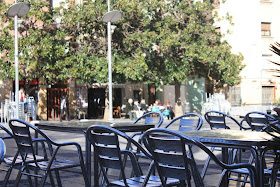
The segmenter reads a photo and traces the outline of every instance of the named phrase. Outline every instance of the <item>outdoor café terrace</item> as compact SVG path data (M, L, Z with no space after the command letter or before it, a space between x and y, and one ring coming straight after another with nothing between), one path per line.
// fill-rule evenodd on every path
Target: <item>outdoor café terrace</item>
M235 118L219 112L211 112L202 117L198 114L186 114L180 118L177 118L173 121L161 118L161 114L152 114L133 122L128 119L116 119L113 121L93 120L83 121L73 120L69 122L47 121L37 121L31 123L43 132L52 140L59 143L66 142L76 142L81 146L87 175L91 186L100 186L103 180L93 180L96 178L102 178L101 171L95 172L98 161L94 160L94 149L90 141L85 134L89 126L94 125L99 125L122 131L124 136L130 136L137 132L143 132L152 129L170 129L191 139L203 143L216 155L219 160L229 164L244 163L244 167L253 168L253 174L252 178L248 177L248 172L245 172L243 167L243 175L238 176L238 169L234 169L235 172L225 174L226 180L220 185L225 186L242 186L241 179L248 181L257 180L251 186L263 186L267 183L271 184L277 177L278 166L274 164L276 174L272 175L269 167L274 165L269 163L278 157L277 148L279 144L276 133L271 131L272 128L266 132L265 127L273 126L278 123L278 119L264 113L257 112L251 113L245 116L234 116ZM205 186L217 186L224 171L211 157L209 165L207 163L208 155L201 149L194 144L185 150L187 151L192 148L193 152L186 155L189 158L194 157L197 168ZM60 177L62 186L85 186L85 181L80 167L75 167L60 171ZM19 149L15 143L14 139L4 139L7 135L4 131L0 131L0 134L6 145L8 156ZM59 153L66 160L78 160L77 156L74 152L74 148L65 146ZM139 157L138 161L142 167L143 173L146 173L149 169L151 159L159 158L152 154L148 153L152 158ZM12 186L15 182L20 167L15 165L9 178L7 186ZM120 179L120 168L106 174L111 181ZM19 181L19 186L30 186L28 179L24 174ZM128 179L132 171L133 165L129 161L125 170ZM125 140L122 136L119 141L121 149L129 149ZM3 186L6 173L2 170L0 180ZM2 123L3 126L10 130L14 130L12 126L7 123ZM50 177L47 178L45 186L50 186L51 182ZM191 181L193 186L198 177L192 176ZM141 146L147 151L146 147L142 143ZM167 149L170 144L166 143L165 148ZM1 168L6 164L2 161ZM231 180L234 176L238 181ZM106 128L99 131L104 133ZM191 174L194 175L195 171L191 170ZM34 177L30 178L34 184ZM202 169L207 165L207 170ZM136 142L139 136L135 136ZM90 131L95 132L96 128ZM263 167L267 164L267 169ZM35 131L31 134L36 135ZM246 186L251 185L247 182ZM38 149L41 149L39 144ZM201 183L196 186L201 186ZM17 120L15 124L18 125ZM270 157L267 156L269 152Z

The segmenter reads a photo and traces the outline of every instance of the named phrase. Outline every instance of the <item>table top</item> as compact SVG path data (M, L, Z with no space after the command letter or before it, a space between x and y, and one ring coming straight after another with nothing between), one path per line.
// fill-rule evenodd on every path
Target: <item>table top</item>
M228 145L245 146L259 146L257 147L266 146L276 146L280 145L280 141L276 140L270 135L265 132L250 131L250 130L246 131L238 130L216 129L218 130L208 130L190 131L186 131L182 133L193 138L194 139L206 144L210 144L226 146Z
M138 132L145 131L151 128L153 128L156 126L152 124L145 124L141 123L133 124L133 122L111 122L95 121L77 122L72 121L68 122L43 122L35 123L34 125L40 129L49 130L53 130L67 132L82 132L86 131L87 128L92 125L103 125L112 127L117 129L121 131L130 132Z

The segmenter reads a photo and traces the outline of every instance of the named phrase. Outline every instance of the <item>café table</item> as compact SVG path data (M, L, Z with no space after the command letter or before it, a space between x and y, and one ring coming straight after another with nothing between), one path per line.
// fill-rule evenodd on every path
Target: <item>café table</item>
M103 125L112 127L124 132L143 132L147 130L155 127L155 125L151 124L147 124L141 123L133 124L133 122L115 122L93 121L77 122L72 121L68 122L34 122L34 125L40 129L43 130L57 131L75 133L83 133L85 136L85 132L89 126L97 124L99 125ZM85 146L86 151L85 152L86 158L85 160L86 164L86 168L88 176L89 182L91 185L91 158L92 154L90 141L86 137ZM35 134L35 137L38 137L38 134Z
M228 152L228 148L249 149L252 153L255 159L255 165L257 173L258 184L261 186L264 186L264 170L259 168L263 168L263 161L262 157L263 155L263 151L269 149L279 149L280 142L276 140L271 136L265 132L247 131L236 130L220 129L215 130L209 130L191 131L187 131L181 132L195 140L199 141L207 145L212 146L222 147L222 161L226 163L230 162ZM224 186L228 186L228 181L225 181Z

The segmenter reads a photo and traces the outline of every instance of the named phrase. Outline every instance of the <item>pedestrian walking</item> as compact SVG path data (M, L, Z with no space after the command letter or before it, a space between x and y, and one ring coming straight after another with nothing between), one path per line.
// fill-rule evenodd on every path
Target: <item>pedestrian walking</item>
M60 122L62 122L62 115L65 111L66 114L66 117L68 121L70 121L67 109L67 98L64 96L63 96L60 103Z

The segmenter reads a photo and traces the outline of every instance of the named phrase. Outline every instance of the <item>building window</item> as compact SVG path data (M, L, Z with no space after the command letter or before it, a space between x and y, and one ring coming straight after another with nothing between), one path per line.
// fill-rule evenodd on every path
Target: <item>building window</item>
M240 86L232 86L234 87L230 87L229 92L229 100L231 104L231 106L241 106L241 90Z
M261 25L261 35L264 36L271 36L271 23L267 22L262 22Z
M274 103L274 86L262 86L262 104L265 105L270 105Z

